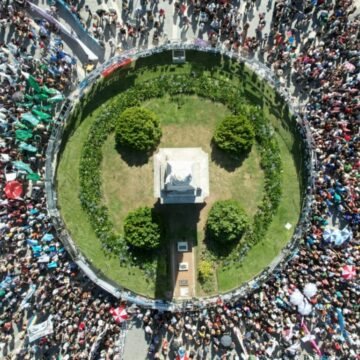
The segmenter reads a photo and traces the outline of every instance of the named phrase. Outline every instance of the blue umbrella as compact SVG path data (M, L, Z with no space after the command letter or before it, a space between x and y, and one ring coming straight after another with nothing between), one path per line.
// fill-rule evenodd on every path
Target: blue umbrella
M324 232L323 233L323 238L326 243L333 243L333 244L338 242L341 241L341 234L339 230L334 228L326 228Z
M352 240L352 236L353 236L351 229L350 231L346 226L345 228L341 230L341 236L346 240L344 241Z

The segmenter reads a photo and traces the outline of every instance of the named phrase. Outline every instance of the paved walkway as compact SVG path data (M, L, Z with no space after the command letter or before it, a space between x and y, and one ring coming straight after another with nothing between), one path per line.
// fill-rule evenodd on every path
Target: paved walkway
M127 331L125 342L125 347L123 356L123 360L144 360L147 358L148 348L150 343L150 339L145 339L145 333L142 327L133 326L132 328Z
M173 298L185 299L195 297L196 279L196 265L195 260L194 245L196 245L197 223L197 217L194 210L194 205L178 205L167 205L166 211L168 218L168 238L170 238L171 244L171 267L173 295ZM178 241L187 242L188 246L188 251L184 252L177 252L177 245ZM179 271L179 264L182 263L187 264L188 270Z

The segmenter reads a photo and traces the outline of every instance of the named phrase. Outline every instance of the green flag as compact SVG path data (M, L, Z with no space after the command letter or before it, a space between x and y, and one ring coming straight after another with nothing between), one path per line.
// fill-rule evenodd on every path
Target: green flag
M25 171L29 173L29 174L33 173L32 169L31 169L29 164L25 163L22 161L14 161L12 162L13 164L16 169Z
M40 93L35 95L34 96L33 98L38 101L43 101L48 99L49 97L50 96L44 93Z
M21 116L21 120L24 121L25 121L30 124L34 127L38 125L39 124L39 120L33 115L30 113L23 113Z
M48 100L49 104L50 103L60 102L64 100L64 96L61 94L57 94L59 95L56 95L52 97L49 99Z
M27 79L27 81L28 85L34 89L36 93L37 92L40 92L41 90L39 85L37 81L33 76L29 75Z
M36 173L32 172L32 173L26 175L26 178L29 180L33 181L37 181L41 179L40 175Z
M35 153L37 152L37 148L30 144L24 143L26 142L21 142L19 146L20 149L23 150L30 152Z
M51 120L52 116L44 112L34 109L32 109L32 113L38 118L41 120L42 120L46 121Z
M15 135L17 140L25 141L31 138L32 138L32 132L28 130L23 130L19 129L15 131Z
M42 92L46 93L50 95L55 95L60 94L60 91L57 90L53 88L49 88L45 85L41 87Z

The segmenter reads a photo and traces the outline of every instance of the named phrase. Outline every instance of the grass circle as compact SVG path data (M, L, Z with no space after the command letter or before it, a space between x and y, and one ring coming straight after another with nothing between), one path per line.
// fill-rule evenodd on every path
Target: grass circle
M101 179L102 174L100 166L105 162L102 156L103 148L107 146L109 137L108 136L114 129L114 124L111 120L113 114L118 113L119 109L115 107L113 103L109 104L97 112L97 117L94 113L94 118L88 119L93 121L92 124L88 124L88 128L89 132L83 137L89 148L83 147L81 157L83 163L80 167L80 177L87 172L91 174L86 181L92 186L96 186L96 191L91 191L87 192L86 187L80 184L78 179L69 178L63 182L64 176L59 183L60 187L65 188L65 183L72 183L75 185L74 189L83 189L80 198L81 203L86 206L94 202L95 207L91 210L100 222L101 227L106 229L108 227L109 213L108 206L105 206L102 188L103 181ZM86 253L87 257L94 260L95 256L97 262L96 266L100 268L107 274L112 274L119 283L138 292L152 297L157 296L156 291L156 284L139 279L139 283L135 283L134 278L138 279L142 271L155 273L159 267L151 269L147 268L139 271L137 267L129 263L125 266L129 269L124 271L124 267L118 263L118 256L112 257L106 261L101 260L98 249L95 253L95 245L99 249L99 240L94 240L94 236L90 234L91 232L91 223L89 228L89 221L84 218L84 212L77 206L70 211L77 211L78 219L81 215L81 219L85 225L82 229L89 235L87 238L93 244L91 249L83 242L79 244L80 248ZM171 71L177 66L171 66L168 69L159 67L156 71L156 74L151 74L153 70L146 68L137 73L136 77L146 79L146 76L157 76L164 86L156 88L153 82L144 86L144 83L137 82L136 89L143 88L139 93L138 102L150 101L146 94L151 94L154 99L164 99L165 93L173 99L176 106L182 106L181 102L184 94L188 94L182 76L171 74ZM228 267L225 262L216 271L217 288L216 292L222 292L240 284L245 277L254 275L259 267L263 267L270 260L262 259L258 261L257 267L246 263L246 259L252 258L248 255L243 262L245 269L242 273L236 276L231 275L234 271L239 273L238 267L232 265ZM281 149L284 153L289 150L290 141L287 140L287 134L280 125L275 122L275 136L277 140L281 142ZM60 202L66 223L71 231L75 241L82 238L76 235L76 231L69 220L69 215L64 212L64 205L65 195L62 190L59 192ZM93 139L93 143L99 145L98 141L100 141L100 152L96 153L97 168L93 168L89 165L94 159L91 155L90 146L89 142L86 142L86 137ZM232 82L226 87L222 86L220 88L233 89L226 95L228 100L233 96L233 100L227 103L232 112L237 101L236 88ZM212 87L210 78L203 77L200 79L194 79L198 82L199 90L201 87L202 95L206 93L206 89ZM283 236L281 228L284 226L284 220L287 214L283 213L281 202L278 207L281 211L281 222L277 232L271 229L270 237L277 233L276 237ZM216 102L224 103L220 93L212 93L207 96ZM219 86L224 84L224 75L219 73L215 80ZM66 161L69 160L66 150L59 167L66 167ZM125 98L129 98L133 97L134 93L133 87L129 92L123 93ZM99 138L94 132L94 129L98 129L102 126L104 131ZM272 253L278 251L279 247L284 245L273 243ZM117 236L109 236L106 240L111 240L116 247ZM268 242L261 240L253 248L264 246ZM295 192L286 190L286 197ZM196 138L196 128L190 131ZM244 91L240 90L238 96L244 96ZM263 167L266 160L263 156L261 160ZM165 76L169 79L164 78L164 74L160 73L164 71L169 73ZM134 164L134 169L140 168L141 166ZM295 213L292 222L296 221L297 216ZM87 124L84 123L84 127L78 129L83 131ZM272 185L267 184L265 178L264 187ZM202 250L200 247L198 253L201 254ZM111 119L107 124L105 119ZM292 234L287 233L287 239ZM229 261L234 264L234 258ZM181 68L176 68L176 71L181 70ZM68 145L71 146L71 138ZM188 81L189 75L185 76ZM295 205L294 208L299 207L299 205ZM121 173L116 175L121 177ZM260 249L256 249L258 254ZM146 278L143 273L142 278ZM289 184L286 185L290 190ZM122 253L118 254L121 258ZM267 210L264 207L262 211ZM215 158L220 154L216 154ZM275 223L274 226L279 226ZM99 238L99 233L96 237ZM105 238L101 237L102 241ZM201 296L201 289L199 292ZM272 110L276 109L275 106ZM133 74L128 75L133 76Z

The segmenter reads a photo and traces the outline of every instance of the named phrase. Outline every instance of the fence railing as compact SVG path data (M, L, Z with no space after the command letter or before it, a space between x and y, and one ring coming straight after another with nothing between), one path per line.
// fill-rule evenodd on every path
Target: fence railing
M192 43L171 42L149 50L130 50L112 58L101 65L80 82L77 89L68 97L61 110L51 135L46 153L46 161L45 184L48 211L53 221L60 240L74 261L91 280L103 289L117 298L121 298L142 307L155 308L164 311L184 311L195 310L212 304L218 300L219 296L224 300L237 299L254 290L267 280L272 272L279 272L292 257L309 224L308 220L311 209L312 191L314 184L313 172L316 165L316 156L313 150L313 139L306 118L302 119L300 112L300 107L293 106L290 102L291 98L287 90L281 87L280 83L270 69L263 64L255 60L246 58L233 52ZM300 219L291 240L287 245L268 267L252 279L238 288L221 295L205 298L182 301L166 302L168 301L150 299L135 293L114 283L103 275L100 270L94 269L86 258L80 253L68 232L57 208L57 198L55 186L55 175L59 152L65 127L71 111L96 82L106 68L129 58L133 60L174 49L194 50L223 55L237 61L243 62L262 79L267 81L283 98L287 102L291 114L297 118L297 129L304 141L305 149L307 178L308 180L306 192L303 197L302 211Z

